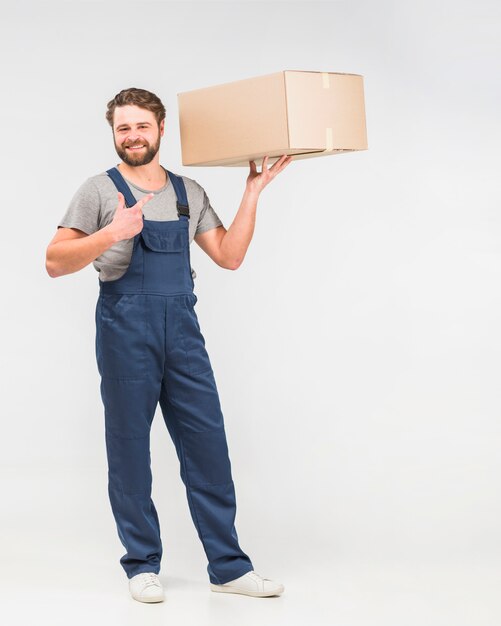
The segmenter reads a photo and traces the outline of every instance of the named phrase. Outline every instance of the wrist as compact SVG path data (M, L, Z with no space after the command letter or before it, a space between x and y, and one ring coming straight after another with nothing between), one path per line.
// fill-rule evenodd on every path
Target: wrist
M245 194L250 197L252 197L256 199L259 197L261 191L262 190L251 183L247 183L246 186L245 190Z
M119 241L113 228L111 223L101 229L102 236L104 237L106 243L110 246L118 242Z

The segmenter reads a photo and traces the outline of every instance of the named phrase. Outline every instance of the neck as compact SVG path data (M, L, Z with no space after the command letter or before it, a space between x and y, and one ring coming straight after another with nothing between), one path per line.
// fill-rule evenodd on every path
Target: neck
M119 170L124 177L132 182L145 189L152 191L162 187L166 184L167 176L164 169L159 164L158 152L154 159L148 164L140 166L131 166L122 161L118 166Z

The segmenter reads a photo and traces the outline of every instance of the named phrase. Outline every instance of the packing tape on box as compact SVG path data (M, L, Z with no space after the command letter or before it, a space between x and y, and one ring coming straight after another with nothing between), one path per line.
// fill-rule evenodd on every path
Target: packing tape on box
M326 137L325 141L326 147L324 151L329 152L333 150L333 133L331 127L326 127ZM329 73L325 72L321 72L323 89L330 89Z
M333 132L331 127L326 127L326 142L325 140L326 146L325 151L332 151L333 149Z

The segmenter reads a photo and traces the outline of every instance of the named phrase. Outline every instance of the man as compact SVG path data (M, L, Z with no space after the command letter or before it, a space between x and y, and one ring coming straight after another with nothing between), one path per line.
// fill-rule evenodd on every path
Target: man
M252 160L242 201L231 227L227 231L211 206L203 188L192 179L169 172L159 162L160 139L164 134L165 108L157 96L145 90L132 88L121 91L109 102L106 117L112 129L115 148L121 161L116 167L86 180L73 198L47 250L46 269L52 278L76 272L92 262L98 271L100 291L95 313L97 366L101 377L101 394L105 411L105 432L108 467L108 493L119 537L126 550L120 562L128 577L131 597L143 602L162 602L165 593L158 576L162 552L159 521L151 495L150 428L158 402L176 449L192 518L208 559L210 590L260 597L282 594L284 586L255 573L251 560L240 548L235 527L236 503L224 425L215 379L195 310L194 273L190 264L189 246L193 238L218 266L235 270L241 265L253 234L257 202L262 189L290 163L291 158L283 156L268 170L266 156L260 174Z

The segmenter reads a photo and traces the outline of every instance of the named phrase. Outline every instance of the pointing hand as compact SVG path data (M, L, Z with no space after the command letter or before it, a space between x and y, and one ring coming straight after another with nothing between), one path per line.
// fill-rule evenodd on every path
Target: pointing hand
M118 191L118 204L112 221L110 225L110 230L113 234L116 241L126 240L131 238L143 230L143 217L142 208L155 194L150 193L141 198L132 208L125 208L125 200L123 194Z

